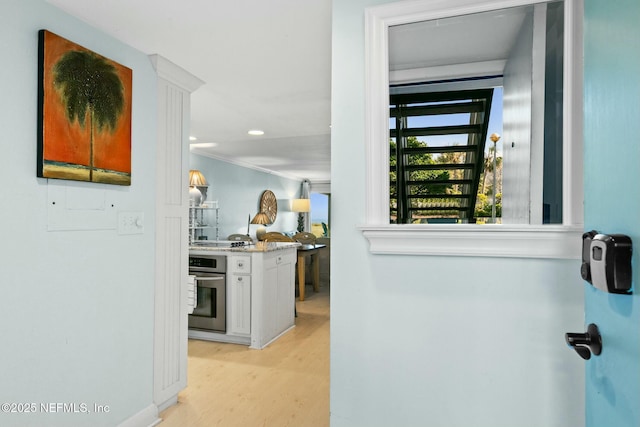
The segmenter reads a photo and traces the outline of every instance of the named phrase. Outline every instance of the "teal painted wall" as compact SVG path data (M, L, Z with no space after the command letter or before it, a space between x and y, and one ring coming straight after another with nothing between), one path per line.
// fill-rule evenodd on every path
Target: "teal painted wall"
M584 363L564 344L564 332L583 329L583 290L578 261L454 257L373 255L368 252L368 243L357 227L365 219L364 9L387 0L333 0L332 111L332 240L331 265L331 427L378 426L484 427L563 427L584 425Z
M638 272L638 259L640 196L637 184L640 180L640 67L638 44L640 40L640 3L634 0L614 1L586 0L585 5L585 34L584 41L585 63L585 133L585 228L608 233L628 234L636 244L632 264L634 271ZM586 321L595 323L599 326L603 339L603 353L586 363L586 407L587 427L610 426L623 427L640 425L640 315L637 274L634 273L635 294L631 297L606 294L585 284Z
M116 426L153 403L153 322L155 227L155 147L157 138L156 75L146 55L118 42L41 0L3 0L0 4L0 53L3 59L0 69L0 109L2 166L0 170L0 318L0 403L50 403L85 404L93 412L93 404L109 405L109 413L44 413L38 405L36 413L0 413L0 423L3 427L56 426ZM49 223L47 198L50 188L62 184L36 177L37 103L37 34L39 29L47 29L97 52L133 69L132 186L126 187L66 182L70 191L84 189L93 195L101 191L116 202L117 211L136 211L145 213L145 234L120 237L115 230L47 231Z

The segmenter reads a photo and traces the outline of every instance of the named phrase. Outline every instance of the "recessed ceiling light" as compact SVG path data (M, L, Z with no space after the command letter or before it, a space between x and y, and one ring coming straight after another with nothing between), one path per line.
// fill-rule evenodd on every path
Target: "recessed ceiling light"
M260 130L252 130L248 131L248 134L253 136L257 136L264 135L264 131Z
M194 136L190 136L189 139L191 141L195 141L198 139Z
M215 147L219 144L215 143L191 143L190 146L190 148L210 148Z

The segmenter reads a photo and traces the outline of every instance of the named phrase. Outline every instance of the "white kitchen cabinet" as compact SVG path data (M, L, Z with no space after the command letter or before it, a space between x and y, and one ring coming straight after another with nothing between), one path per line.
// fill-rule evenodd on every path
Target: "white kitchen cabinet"
M252 349L262 349L295 326L295 270L297 245L289 243L278 243L275 248L265 252L252 247L245 248L209 249L193 247L190 252L195 255L202 254L221 254L227 256L226 333L221 333L198 330L189 330L189 338L249 345Z
M249 337L251 333L251 256L229 256L227 260L227 265L229 270L227 280L227 333L230 334Z
M247 255L240 255L242 256L235 255L231 255L227 257L227 267L229 272L233 274L251 274L251 256Z
M254 270L262 273L260 277L254 276L252 292L252 323L251 348L263 348L294 326L295 297L294 289L296 254L296 248L268 252L264 252L262 256L254 258Z

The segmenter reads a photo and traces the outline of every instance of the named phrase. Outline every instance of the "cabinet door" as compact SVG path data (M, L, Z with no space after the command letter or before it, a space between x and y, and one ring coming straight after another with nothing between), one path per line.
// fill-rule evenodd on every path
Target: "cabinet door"
M228 287L230 288L229 326L229 333L239 335L249 335L251 331L251 276L247 275L237 275L235 274L230 276Z
M263 313L262 320L263 342L265 343L271 340L281 332L278 323L278 314L280 310L278 298L278 266L275 262L275 258L270 260L265 260L265 266L263 282Z
M288 257L282 257L277 268L278 272L277 277L278 306L279 306L277 322L277 329L281 331L286 329L294 324L295 289L295 263Z
M256 330L252 330L252 343L255 348L261 348L268 343L294 325L294 287L295 247L290 250L281 250L265 253L263 258L262 273L260 277L260 281L256 283L256 296L254 295L253 303L257 304L255 308L256 316L253 320Z
M294 324L295 284L295 256L278 251L269 257L265 264L266 268L265 273L265 292L269 291L265 295L267 307L273 307L265 322L266 329L265 332L272 338L287 329Z

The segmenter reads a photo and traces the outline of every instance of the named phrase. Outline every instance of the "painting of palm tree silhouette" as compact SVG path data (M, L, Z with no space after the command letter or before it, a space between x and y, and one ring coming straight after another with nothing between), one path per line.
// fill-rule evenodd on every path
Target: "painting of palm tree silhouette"
M40 69L39 74L39 108L38 177L68 179L124 185L131 185L131 70L117 63L45 30L41 30L39 48Z

